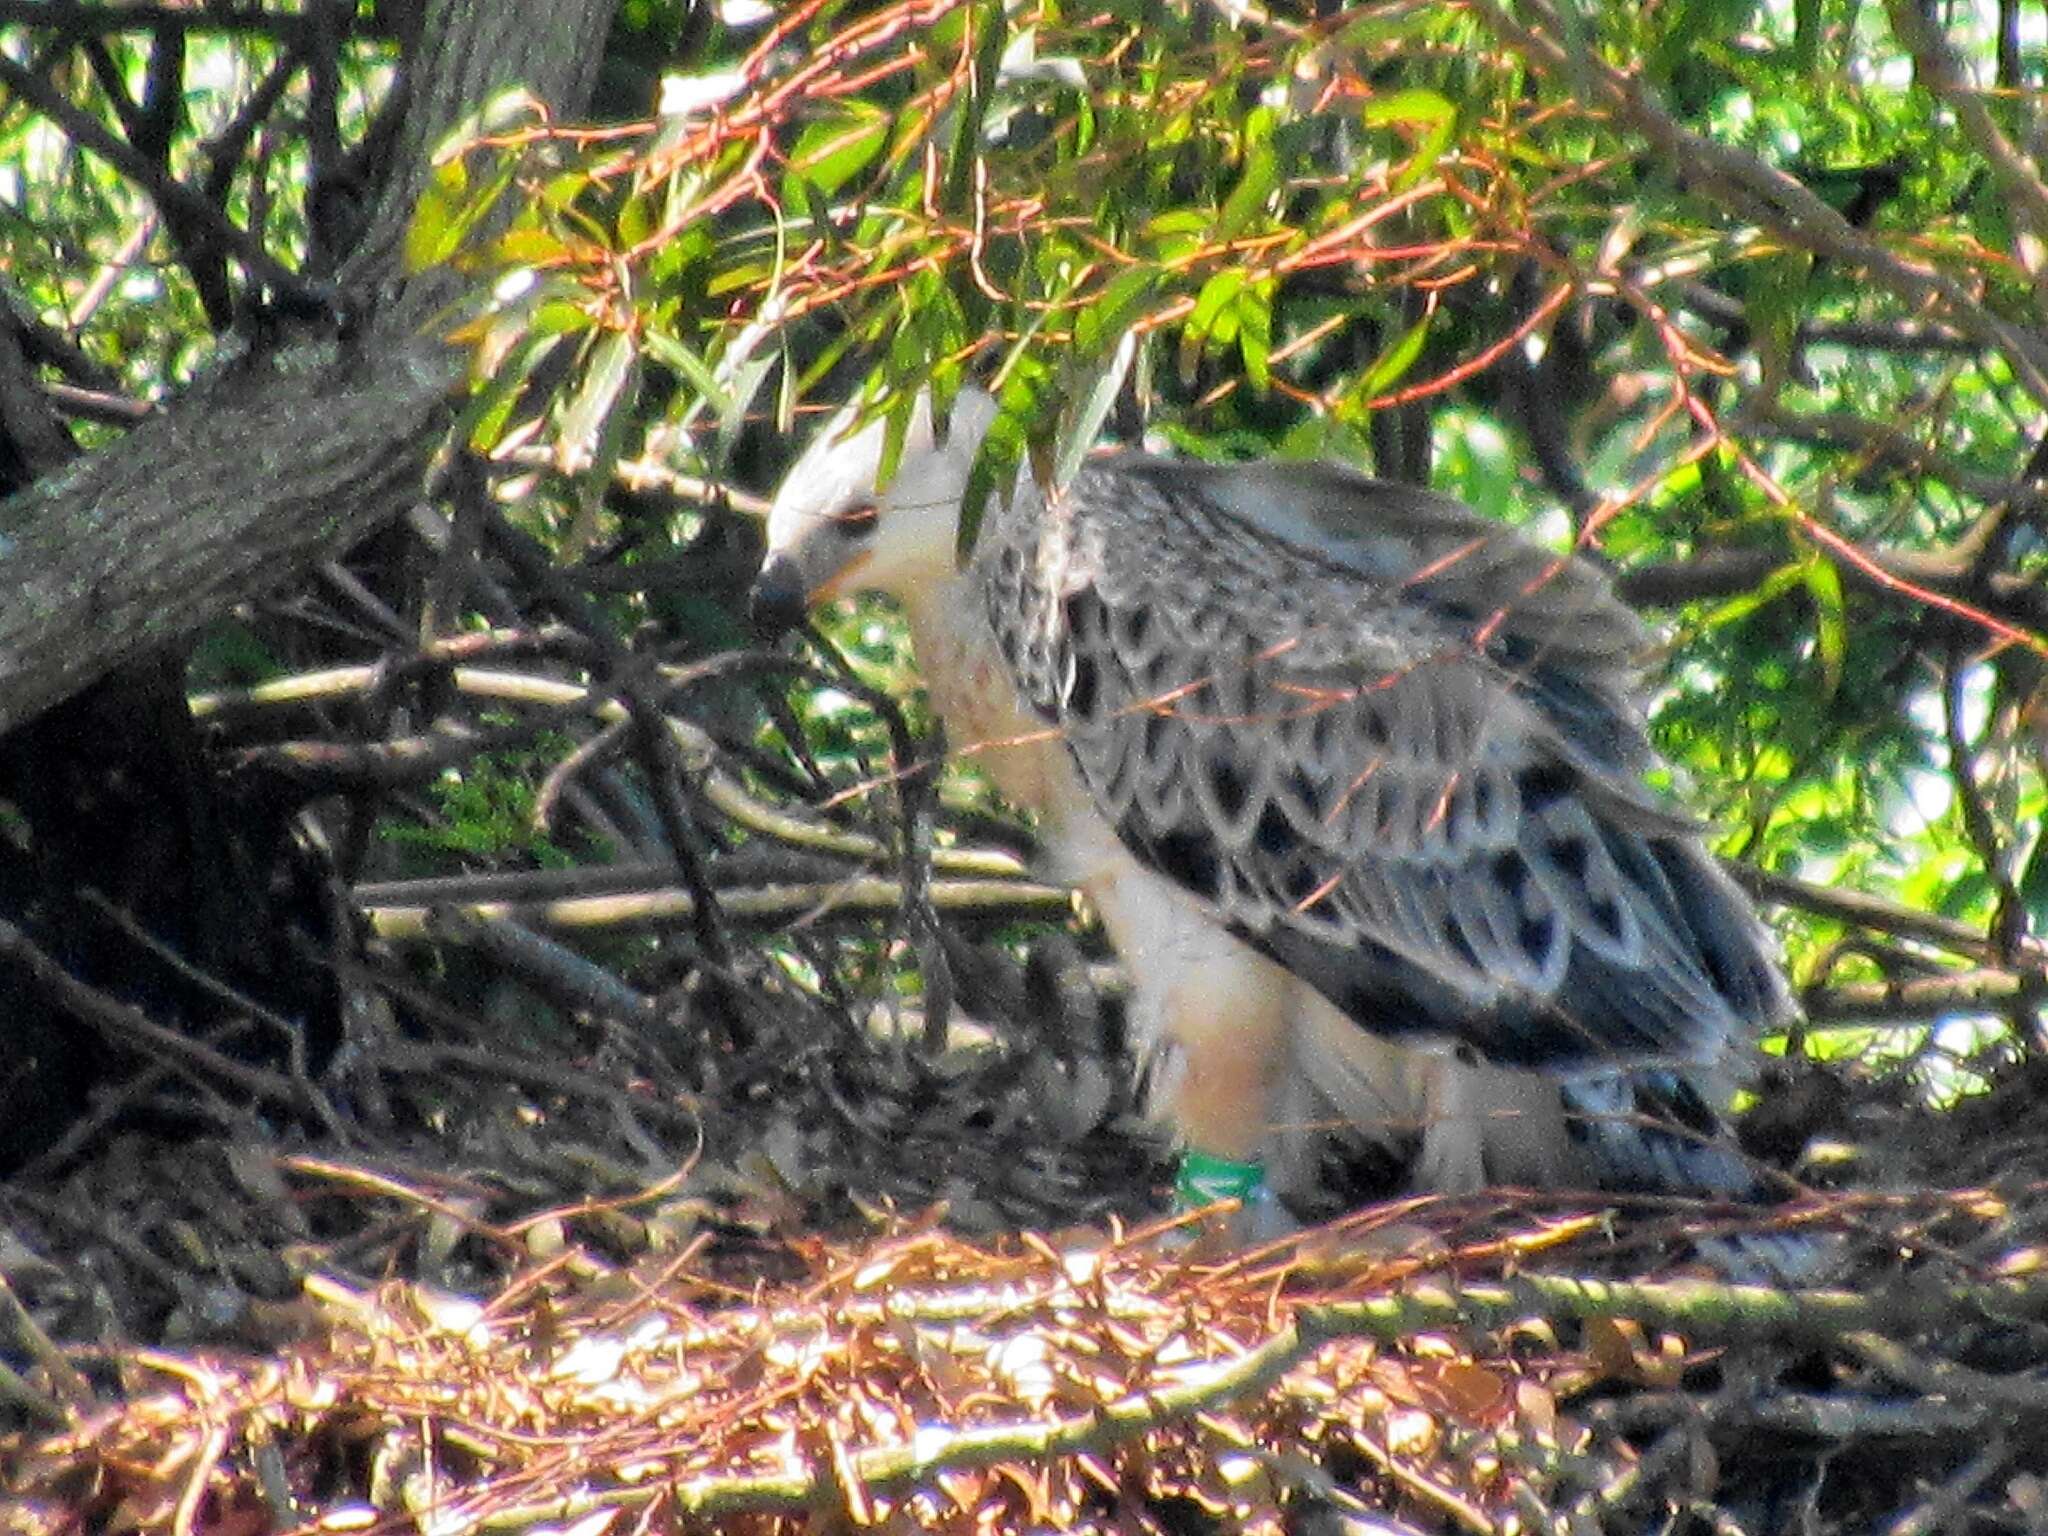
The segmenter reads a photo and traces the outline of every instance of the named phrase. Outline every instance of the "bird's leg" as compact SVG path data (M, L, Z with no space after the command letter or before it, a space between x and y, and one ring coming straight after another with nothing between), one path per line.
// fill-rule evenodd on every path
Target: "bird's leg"
M1285 1073L1288 978L1274 966L1212 931L1207 936L1211 955L1175 954L1172 965L1132 965L1133 972L1143 976L1133 998L1140 1037L1171 1053L1172 1066L1154 1104L1168 1115L1191 1149L1236 1162L1257 1162L1271 1128L1269 1109Z
M1134 998L1134 1021L1169 1057L1154 1105L1168 1116L1185 1143L1185 1159L1177 1190L1180 1202L1192 1207L1220 1198L1239 1198L1244 1210L1235 1225L1241 1236L1272 1236L1266 1215L1279 1209L1265 1187L1263 1161L1274 1131L1273 1112L1287 1078L1288 978L1265 960L1212 932L1206 935L1209 954L1190 957L1183 949L1172 966L1143 966L1148 978Z

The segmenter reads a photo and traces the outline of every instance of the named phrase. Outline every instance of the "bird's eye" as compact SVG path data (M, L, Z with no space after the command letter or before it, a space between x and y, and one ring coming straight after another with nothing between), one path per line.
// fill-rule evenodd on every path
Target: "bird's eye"
M845 536L853 538L865 538L873 533L879 521L879 507L872 501L862 501L849 504L836 513L834 519Z

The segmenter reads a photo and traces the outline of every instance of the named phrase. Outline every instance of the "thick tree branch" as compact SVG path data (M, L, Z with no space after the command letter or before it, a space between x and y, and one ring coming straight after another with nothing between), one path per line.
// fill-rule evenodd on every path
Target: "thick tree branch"
M436 0L423 24L393 176L380 201L373 231L349 264L344 284L350 310L366 317L343 334L288 344L221 368L161 416L0 507L0 730L11 728L102 676L129 656L187 635L235 603L274 589L321 559L331 558L418 499L461 373L459 357L420 328L459 291L459 279L446 272L407 276L399 259L403 232L435 146L491 94L519 85L567 112L581 109L597 70L614 0L580 0L537 8L512 0Z

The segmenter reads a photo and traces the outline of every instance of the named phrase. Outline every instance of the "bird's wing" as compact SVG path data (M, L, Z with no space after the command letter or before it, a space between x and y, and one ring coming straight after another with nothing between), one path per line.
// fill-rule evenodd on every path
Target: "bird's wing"
M1640 631L1592 567L1551 556L1454 503L1322 467L1203 468L1120 455L1092 462L1064 495L1003 520L977 558L997 638L1021 690L1060 731L1096 804L1128 848L1209 905L1228 928L1310 983L1359 1024L1384 1035L1466 1043L1492 1061L1569 1070L1623 1060L1711 1060L1730 1035L1781 1015L1786 999L1750 909L1682 821L1661 808L1638 779L1650 755L1625 690Z

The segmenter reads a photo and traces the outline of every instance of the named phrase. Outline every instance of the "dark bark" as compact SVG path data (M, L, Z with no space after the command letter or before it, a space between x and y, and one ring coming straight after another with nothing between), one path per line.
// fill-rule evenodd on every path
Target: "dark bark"
M613 0L532 7L515 0L443 0L424 17L395 101L358 152L384 175L370 181L335 307L286 337L278 320L180 399L98 454L77 458L30 366L43 348L34 327L11 308L0 312L0 497L0 567L0 799L14 815L0 854L0 913L53 971L0 963L0 1167L14 1167L49 1146L134 1041L109 1034L77 997L130 1005L189 1032L226 1024L218 997L117 930L98 897L141 934L298 1029L300 1061L332 1044L335 1011L326 969L306 965L306 944L325 949L334 905L320 891L321 862L291 839L292 786L243 781L231 789L208 765L185 705L185 638L233 605L284 586L421 499L462 376L461 359L433 335L430 320L459 290L448 273L407 275L399 265L404 229L437 143L493 92L521 84L566 114L580 111L599 63ZM274 259L257 276L277 299L281 271Z

